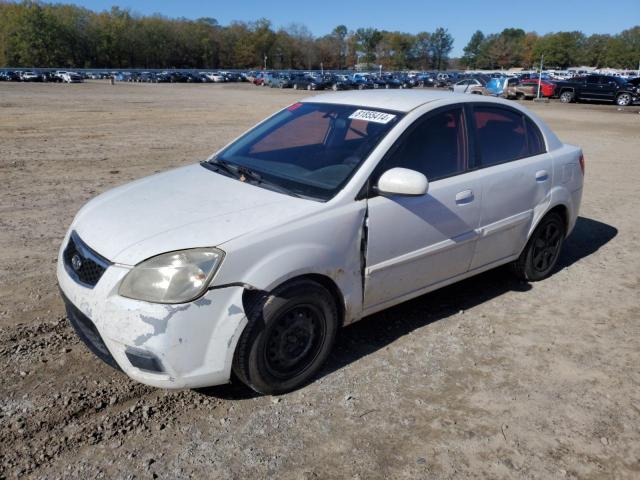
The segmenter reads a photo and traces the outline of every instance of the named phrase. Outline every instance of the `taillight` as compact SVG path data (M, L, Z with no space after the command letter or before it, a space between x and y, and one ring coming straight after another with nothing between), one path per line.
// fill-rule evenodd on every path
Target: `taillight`
M584 156L585 155L581 154L579 159L579 163L583 176L585 172L585 163Z

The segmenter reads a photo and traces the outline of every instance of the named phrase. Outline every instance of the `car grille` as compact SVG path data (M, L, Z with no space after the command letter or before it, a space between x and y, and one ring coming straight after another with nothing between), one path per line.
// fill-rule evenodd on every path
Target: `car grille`
M75 232L72 232L68 244L63 253L64 266L71 277L77 282L84 286L91 288L95 286L111 263L88 247Z
M67 317L78 336L89 349L93 353L104 362L117 370L121 370L117 363L109 351L93 322L76 307L62 294L66 309Z

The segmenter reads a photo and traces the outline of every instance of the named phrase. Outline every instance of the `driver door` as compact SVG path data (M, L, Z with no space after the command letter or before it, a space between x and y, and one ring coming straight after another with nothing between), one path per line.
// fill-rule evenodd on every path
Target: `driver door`
M408 168L425 174L430 183L428 193L422 196L376 195L368 199L368 236L366 254L364 310L373 309L379 305L419 294L428 287L442 284L468 271L473 255L480 218L481 186L476 172L467 172L469 146L464 109L460 107L447 107L427 114L415 122L390 150L379 166L372 180L374 185L380 175L394 166Z

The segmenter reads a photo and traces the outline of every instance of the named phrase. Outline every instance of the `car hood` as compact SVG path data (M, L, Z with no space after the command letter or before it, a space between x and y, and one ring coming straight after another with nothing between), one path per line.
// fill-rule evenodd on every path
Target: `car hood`
M151 176L116 188L93 199L81 209L73 223L72 227L89 247L113 262L128 265L134 265L145 259L164 252L197 247L217 246L253 231L285 222L320 208L322 203L290 196L238 181L196 165L192 165Z

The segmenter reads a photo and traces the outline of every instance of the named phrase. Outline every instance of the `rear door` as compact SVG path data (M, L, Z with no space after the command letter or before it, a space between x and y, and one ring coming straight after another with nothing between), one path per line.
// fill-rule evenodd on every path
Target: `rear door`
M483 199L478 241L470 269L476 269L492 264L498 264L508 258L518 254L524 246L537 208L543 208L548 201L553 171L552 158L546 151L542 135L536 125L524 114L507 106L475 104L471 115L476 147L475 166L481 177Z
M415 122L390 150L373 175L372 184L376 183L378 177L390 168L402 167L423 172L430 182L428 193L418 197L374 195L368 199L368 238L366 252L365 287L364 305L366 309L418 292L422 289L453 278L467 271L472 258L480 215L480 196L481 186L477 179L477 172L467 172L469 146L467 140L467 127L464 108L457 106L430 112Z

